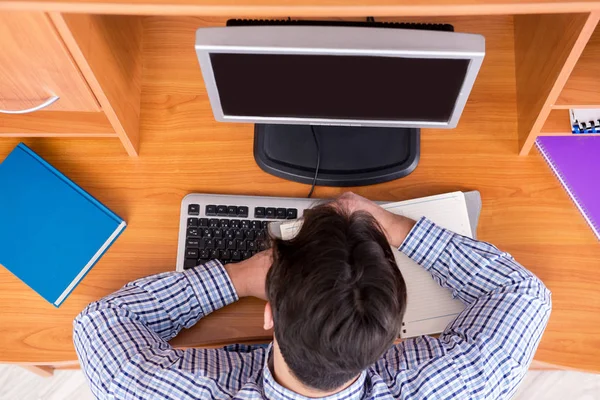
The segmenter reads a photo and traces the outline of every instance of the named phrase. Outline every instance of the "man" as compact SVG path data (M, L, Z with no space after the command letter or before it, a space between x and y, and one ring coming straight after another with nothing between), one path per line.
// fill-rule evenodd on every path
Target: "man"
M224 267L216 260L181 273L165 273L133 281L119 291L87 307L74 321L74 339L79 359L96 397L103 399L301 399L325 397L330 400L369 399L510 399L526 372L549 318L551 307L550 293L540 280L496 247L451 233L424 218L417 222L390 213L358 195L346 194L334 202L308 211L298 236L290 241L274 240L272 253L260 253L248 260ZM395 346L406 302L406 289L390 249L391 244L428 270L434 279L466 304L466 308L437 339L429 336L408 339ZM247 295L268 299L264 315L264 329L274 328L274 340L270 346L234 346L221 349L174 350L167 342L183 328L190 328L206 315Z

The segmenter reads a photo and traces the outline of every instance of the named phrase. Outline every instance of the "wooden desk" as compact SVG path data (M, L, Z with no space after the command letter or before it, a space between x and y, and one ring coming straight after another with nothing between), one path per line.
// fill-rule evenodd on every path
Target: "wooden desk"
M527 14L578 13L600 10L600 2L596 0L430 0L85 0L0 0L0 7L10 9L32 11L54 11L79 13L149 15L220 16L228 17L232 15L254 17L323 16L356 17L372 16L381 17L407 16L472 15Z
M118 139L24 139L32 148L129 222L127 230L58 310L47 303L4 269L0 268L0 362L60 365L75 359L71 333L73 318L83 307L138 277L175 269L180 200L188 193L197 192L284 196L306 196L309 186L280 180L261 171L252 160L252 125L214 122L193 48L193 32L198 26L221 25L224 19L203 17L149 17L144 19L142 99L139 158L127 157ZM351 189L371 199L394 201L456 190L479 190L484 198L478 236L509 252L541 278L553 292L554 310L535 359L570 368L600 372L600 245L540 155L534 150L529 157L518 157L518 148L513 17L507 16L426 18L422 20L454 23L456 30L485 34L488 52L458 128L451 131L422 131L422 157L417 170L408 177L388 183ZM247 299L213 314L173 341L179 345L198 345L267 338L261 328L263 303ZM20 141L16 138L0 138L0 160ZM315 197L330 197L341 193L343 189L317 187Z

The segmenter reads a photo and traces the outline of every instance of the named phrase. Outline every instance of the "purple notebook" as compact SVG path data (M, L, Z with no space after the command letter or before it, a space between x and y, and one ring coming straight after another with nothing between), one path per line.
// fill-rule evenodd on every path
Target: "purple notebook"
M536 143L538 148L594 232L598 239L600 239L600 136L587 137L583 136L556 136L552 137L538 137Z

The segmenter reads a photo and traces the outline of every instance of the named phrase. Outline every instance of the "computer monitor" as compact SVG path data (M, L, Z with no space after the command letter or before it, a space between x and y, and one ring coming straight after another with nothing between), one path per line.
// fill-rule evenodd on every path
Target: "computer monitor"
M427 30L326 26L292 26L248 26L198 29L196 36L196 50L215 119L224 122L251 122L257 124L255 146L256 161L267 171L292 180L309 183L315 167L317 146L313 145L312 132L316 130L321 137L321 184L340 186L379 182L399 177L382 171L391 164L398 170L399 153L413 170L418 160L418 130L397 128L452 128L457 125L485 55L485 40L481 35ZM352 176L372 174L376 179L357 180ZM401 145L411 147L394 153L393 148ZM279 170L281 166L293 169L287 172ZM404 143L411 134L413 143ZM361 147L353 151L349 146Z

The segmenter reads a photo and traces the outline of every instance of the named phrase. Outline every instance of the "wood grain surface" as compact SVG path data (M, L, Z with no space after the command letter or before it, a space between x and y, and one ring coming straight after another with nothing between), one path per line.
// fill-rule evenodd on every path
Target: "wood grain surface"
M0 15L0 109L15 111L36 107L55 95L61 98L44 110L49 111L99 111L98 103L78 68L47 15L41 12L18 12L1 10Z
M140 16L116 16L50 13L50 17L77 62L95 94L105 114L129 155L137 157L139 144L139 122L142 66L142 44L143 28Z
M144 20L144 66L140 128L140 158L130 158L122 152L118 141L89 139L25 139L29 146L129 222L124 233L58 310L43 300L7 271L0 267L0 361L50 363L76 359L71 338L72 320L88 303L109 294L135 278L175 269L180 200L190 192L305 197L310 187L270 176L259 169L252 156L253 129L250 124L216 123L213 118L194 51L194 32L199 26L222 25L223 19L204 18L152 17ZM518 156L514 50L512 17L491 17L425 18L430 22L453 22L457 31L480 33L486 36L487 54L458 128L449 131L423 130L421 163L409 177L383 184L349 189L375 200L396 201L457 190L480 190L484 202L477 236L508 252L542 279L553 292L554 311L535 358L542 362L600 372L600 248L598 241L537 151L524 158ZM181 346L247 340L269 340L261 328L263 303L254 299L247 299L214 313L183 334L174 342ZM17 139L0 139L0 160L18 143ZM315 197L333 197L345 189L317 187Z
M117 137L115 132L103 112L53 112L39 111L34 113L19 115L12 115L0 114L0 137L113 137Z
M570 114L569 110L565 109L553 109L546 120L540 133L540 136L573 136L570 120ZM586 134L586 136L600 136L600 134L590 134Z
M552 110L549 114L541 130L540 135L553 136L572 135L571 131L570 114L569 110Z
M596 108L600 108L600 26L597 26L586 46L561 93L556 102L556 107L567 108L584 108L589 107Z
M327 15L343 17L389 16L488 15L558 13L588 12L600 9L600 2L596 0L422 0L237 0L61 0L0 0L0 8L13 10L46 11L77 13L149 15L214 16L238 16L242 15L262 18L266 16L286 17L291 16L320 16Z
M599 12L589 14L560 14L526 15L514 17L515 33L515 61L517 96L518 135L521 155L527 155L534 144L554 104L598 23L600 16Z

